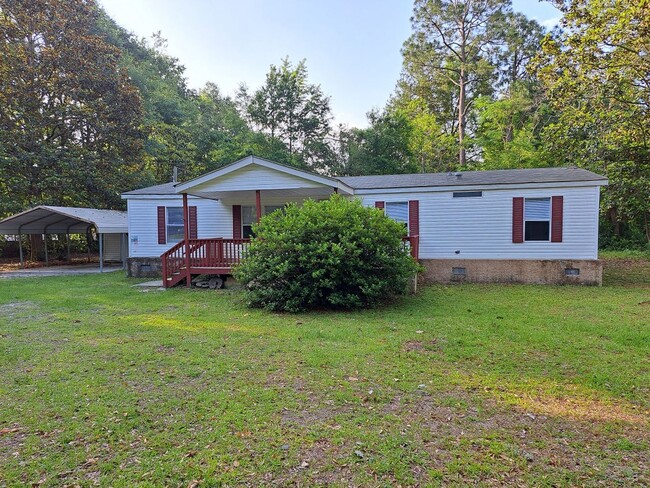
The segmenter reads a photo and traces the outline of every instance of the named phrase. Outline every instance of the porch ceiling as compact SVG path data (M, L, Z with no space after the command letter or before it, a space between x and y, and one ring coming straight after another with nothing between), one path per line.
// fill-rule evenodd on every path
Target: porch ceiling
M327 187L315 187L313 188L270 189L264 189L260 190L262 202L265 198L274 200L283 199L287 201L309 199L328 198L335 191L331 188ZM254 202L256 190L237 190L235 191L226 191L188 192L189 195L211 199L238 202Z

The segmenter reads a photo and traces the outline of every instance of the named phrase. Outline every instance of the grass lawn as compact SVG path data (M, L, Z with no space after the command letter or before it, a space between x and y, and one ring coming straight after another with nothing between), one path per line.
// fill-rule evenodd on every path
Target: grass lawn
M352 313L271 314L244 308L236 292L180 289L143 292L118 273L90 276L3 280L0 284L0 487L27 484L132 486L325 485L358 486L502 484L543 486L650 485L650 267L643 259L608 270L603 288L577 287L470 285L424 287L419 294L384 309Z

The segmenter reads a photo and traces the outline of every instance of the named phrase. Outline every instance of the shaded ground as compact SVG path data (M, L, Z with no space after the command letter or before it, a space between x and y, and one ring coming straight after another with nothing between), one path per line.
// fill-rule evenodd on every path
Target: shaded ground
M49 267L37 267L21 269L20 268L3 271L0 271L0 279L7 278L45 277L58 276L64 276L90 274L96 274L100 272L99 264L76 264L74 265L60 265ZM110 272L123 270L121 265L104 264L103 272Z
M425 287L420 294L385 309L354 313L272 314L244 308L236 292L176 289L143 293L120 274L3 281L0 291L0 485L225 486L467 486L650 486L650 287L645 283L647 262L636 263L632 273L609 266L604 287L468 285ZM641 275L638 285L628 278Z

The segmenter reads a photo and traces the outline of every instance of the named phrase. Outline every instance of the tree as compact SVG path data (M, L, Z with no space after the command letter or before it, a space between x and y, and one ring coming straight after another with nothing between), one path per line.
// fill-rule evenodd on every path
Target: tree
M279 139L287 146L290 157L295 164L320 165L319 156L322 152L322 142L330 133L331 112L328 98L322 92L320 86L308 83L305 60L300 61L295 68L288 59L284 59L279 67L272 65L263 86L250 95L245 85L241 87L239 97L244 110L253 125L263 131L271 137Z
M490 59L491 53L499 39L494 29L498 25L510 8L510 0L415 0L412 22L414 32L405 44L403 50L404 64L403 75L399 87L400 93L398 98L406 99L421 98L427 102L429 112L440 116L439 122L448 133L457 133L458 164L464 166L467 161L467 136L470 112L477 97L491 94L495 69Z
M552 108L557 111L557 122L549 126L545 132L546 143L558 159L606 174L611 182L603 194L603 207L619 235L621 222L643 227L647 242L650 242L650 81L650 58L646 55L650 49L650 2L646 0L576 0L570 2L555 2L563 12L562 30L545 39L543 51L537 60L538 75L543 82Z
M368 115L370 127L366 129L353 129L348 144L348 162L345 170L345 174L354 175L393 174L414 172L418 170L412 162L409 142L411 127L409 120L403 113L371 111Z
M142 105L137 89L130 83L127 73L119 65L119 50L111 46L94 32L98 9L93 1L51 0L0 0L0 152L0 169L6 186L12 190L1 194L0 213L5 214L39 203L74 204L107 207L121 207L120 193L127 187L137 185L142 169L142 135L140 128Z

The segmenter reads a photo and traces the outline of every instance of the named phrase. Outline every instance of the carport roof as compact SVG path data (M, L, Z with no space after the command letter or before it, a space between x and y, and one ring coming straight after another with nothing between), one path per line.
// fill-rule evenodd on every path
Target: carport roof
M89 226L94 226L98 233L128 233L127 213L122 211L71 207L47 206L38 206L0 221L0 234L10 235L23 234L44 234L85 233Z

